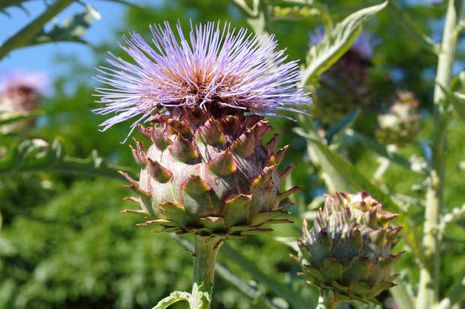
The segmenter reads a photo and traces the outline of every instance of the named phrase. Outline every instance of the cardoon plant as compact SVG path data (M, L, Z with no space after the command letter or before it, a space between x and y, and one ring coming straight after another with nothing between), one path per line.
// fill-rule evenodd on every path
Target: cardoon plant
M284 51L276 49L275 38L255 36L244 29L231 30L229 25L210 23L192 26L186 38L179 24L174 32L169 24L151 26L152 46L135 32L124 38L123 50L132 58L131 63L111 54L108 61L111 66L99 68L99 80L107 86L96 89L102 106L94 111L101 115L114 115L102 124L103 130L131 118L137 118L130 129L138 128L150 144L147 148L142 141L136 141L132 150L134 158L141 168L139 181L135 180L125 174L137 196L128 198L138 203L142 209L126 211L143 214L147 220L140 225L157 226L158 230L186 234L194 234L196 239L194 270L194 280L208 292L212 292L215 259L222 242L228 237L240 237L255 232L269 231L272 223L287 222L286 216L287 198L297 187L281 193L278 183L290 172L291 166L278 173L278 166L287 148L276 150L277 134L264 145L264 137L273 129L263 117L277 115L281 111L301 112L310 102L309 94L299 85L299 68L295 62L286 62Z

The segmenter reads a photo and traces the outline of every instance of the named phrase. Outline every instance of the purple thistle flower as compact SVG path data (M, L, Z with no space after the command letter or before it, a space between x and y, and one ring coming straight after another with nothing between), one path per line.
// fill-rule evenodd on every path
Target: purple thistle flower
M220 24L211 22L191 27L188 38L184 36L181 26L177 24L177 36L168 22L162 25L154 25L150 27L152 35L152 45L146 42L139 34L134 32L123 38L125 44L119 46L135 61L129 62L110 53L108 62L112 67L99 67L97 79L107 85L96 89L99 102L105 106L93 110L99 115L115 114L100 125L103 131L116 124L138 116L138 121L132 124L132 131L137 124L150 120L152 114L169 112L175 109L202 109L209 112L211 108L230 108L261 116L276 115L278 111L291 111L305 113L302 109L312 101L300 83L300 69L295 61L285 62L287 57L282 50L276 50L277 44L273 36L269 38L259 37L243 28L231 31L227 22L221 30Z

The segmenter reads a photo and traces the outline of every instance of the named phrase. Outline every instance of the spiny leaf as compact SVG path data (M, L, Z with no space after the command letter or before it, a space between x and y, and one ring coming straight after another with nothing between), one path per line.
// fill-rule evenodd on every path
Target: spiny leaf
M308 84L311 80L315 80L322 74L344 54L349 49L360 33L362 25L371 17L385 7L388 2L387 2L374 6L362 9L352 14L339 23L318 43L310 48L307 54L307 66L303 72L302 80L304 84Z
M77 174L96 175L119 179L125 179L116 172L119 170L128 170L128 168L112 166L107 165L102 158L98 156L97 152L94 150L88 158L76 158L65 155L59 140L56 140L51 144L44 140L40 139L27 139L10 148L6 154L0 160L0 177L6 175L13 173L35 172L44 171L51 171L72 174Z
M51 30L47 31L44 29L32 38L30 45L54 42L63 41L69 41L82 43L86 43L82 38L86 31L90 27L94 20L100 20L100 14L94 9L90 5L86 5L86 10L80 13L74 15L68 19L64 21L62 25L55 24Z
M31 22L24 27L11 37L4 42L0 48L0 60L6 56L15 49L21 48L26 46L31 45L31 41L41 30L47 22L48 22L54 17L65 9L72 4L73 0L60 0L62 1L57 1L51 5L40 15Z

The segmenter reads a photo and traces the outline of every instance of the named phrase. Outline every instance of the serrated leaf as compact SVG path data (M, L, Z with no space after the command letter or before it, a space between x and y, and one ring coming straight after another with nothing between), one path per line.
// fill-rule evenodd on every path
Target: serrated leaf
M16 49L25 47L31 45L34 37L43 30L41 30L50 20L72 4L73 0L60 0L62 1L57 1L52 4L41 14L4 42L0 47L0 60L6 56L12 51Z
M152 309L165 309L173 304L181 301L185 301L189 303L189 309L196 309L207 308L211 301L211 296L207 293L202 291L201 286L199 287L195 282L191 293L179 291L174 291L167 297L158 302Z
M344 54L349 49L360 33L362 25L371 17L384 8L388 2L386 1L381 4L362 9L352 14L339 23L318 43L310 48L307 55L307 66L304 70L302 76L302 80L304 84L308 84L312 80L316 79L322 74Z
M159 301L152 309L164 309L178 302L183 301L189 302L190 297L190 293L186 292L178 291L174 291L168 296Z
M36 172L43 171L51 171L72 174L77 174L96 175L119 179L125 179L116 172L119 170L128 170L128 168L107 165L101 157L94 150L88 158L76 158L65 155L60 142L56 140L51 144L44 140L40 139L28 139L22 141L10 148L4 156L0 158L0 177L14 173Z
M30 43L31 45L38 44L62 41L69 41L82 43L86 43L82 38L85 33L95 20L100 20L100 14L94 9L88 5L85 11L74 15L68 19L64 21L62 25L55 24L51 30L47 31L43 30L33 37Z

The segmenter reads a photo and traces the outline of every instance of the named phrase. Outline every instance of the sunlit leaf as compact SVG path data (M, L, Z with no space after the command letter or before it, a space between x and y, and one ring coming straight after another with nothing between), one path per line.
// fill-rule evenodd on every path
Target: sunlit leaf
M388 2L384 2L384 3L374 6L362 9L352 14L339 23L318 43L310 48L306 58L307 66L304 70L302 79L304 84L308 83L312 80L316 79L334 64L352 45L360 33L362 25L371 17L384 8Z
M90 6L86 6L85 11L74 15L68 19L64 21L62 25L55 24L51 30L47 31L43 30L31 39L31 45L38 44L62 41L70 41L74 42L87 43L83 38L83 36L94 21L100 19L100 14L94 9Z

